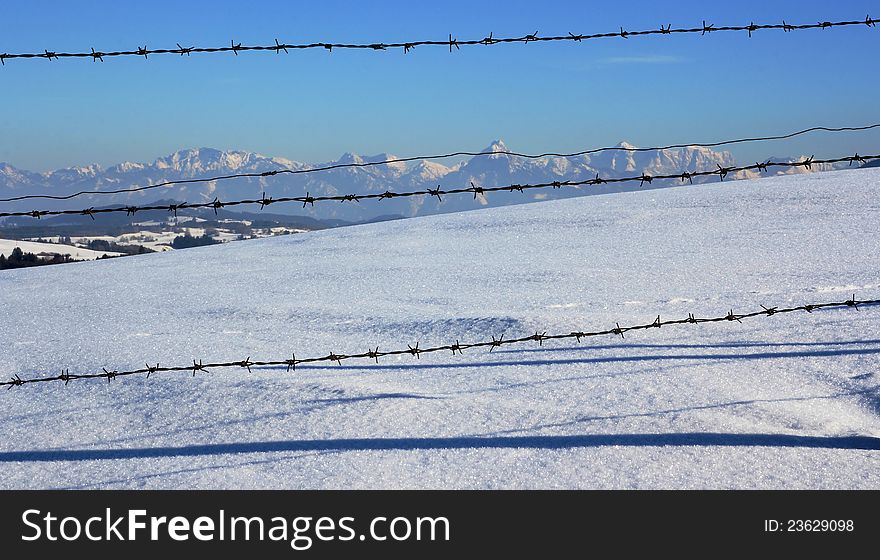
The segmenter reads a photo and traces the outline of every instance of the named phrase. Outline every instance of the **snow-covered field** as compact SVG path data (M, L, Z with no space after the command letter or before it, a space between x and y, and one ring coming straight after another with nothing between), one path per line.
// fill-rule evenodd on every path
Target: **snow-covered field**
M118 256L122 253L103 251L96 251L70 245L27 241L0 239L0 254L9 256L16 247L20 248L24 253L43 254L50 255L48 254L68 255L77 260L94 260L106 255L109 256Z
M158 252L172 250L171 245L176 238L185 235L200 237L209 233L214 240L225 243L242 239L242 235L229 229L194 227L175 227L168 230L158 231L142 230L137 232L127 233L116 236L105 235L91 236L74 236L70 238L72 243L80 245L87 245L90 241L99 240L122 245L139 245ZM297 233L305 233L309 231L304 229L279 226L277 227L255 228L251 231L253 236L267 237ZM61 236L49 236L40 238L53 243L53 244L36 244L30 243L30 245L45 245L48 249L61 247L67 250L82 253L96 253L81 248L54 244L60 241ZM205 221L197 218L183 216L177 219L182 223ZM159 222L148 222L134 225L159 226ZM250 226L252 222L244 220L237 222ZM0 255L4 246L5 240L0 240ZM28 242L11 242L7 243L28 244ZM121 253L106 253L110 255L118 255ZM232 220L224 220L231 223L237 223ZM97 253L98 257L104 253Z
M100 240L123 245L139 245L158 252L171 250L171 244L178 236L187 235L195 237L200 237L206 234L207 229L195 227L190 228L184 227L174 231L163 231L157 232L146 230L130 233L125 233L118 236L79 236L71 237L71 242L84 245L93 240ZM218 241L225 242L238 240L239 236L229 231L218 232L212 237ZM51 241L56 241L60 238L56 236L47 238ZM154 225L149 223L145 225Z
M620 337L447 354L299 367L295 373L282 369L224 370L203 373L35 385L2 392L0 419L0 485L9 488L165 487L170 488L766 488L880 488L880 307L865 307L634 332ZM527 335L539 331L589 330L671 317L718 315L766 306L880 297L880 170L857 170L589 197L405 220L114 260L0 273L0 376L74 373L206 360L278 359L381 349Z

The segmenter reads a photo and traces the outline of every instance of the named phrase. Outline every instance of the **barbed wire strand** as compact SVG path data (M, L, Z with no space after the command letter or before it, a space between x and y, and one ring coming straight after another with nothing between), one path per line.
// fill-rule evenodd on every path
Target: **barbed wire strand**
M447 159L453 157L469 156L474 157L501 155L526 159L538 159L546 157L554 157L569 158L611 151L622 151L639 153L693 147L701 147L708 148L745 143L781 140L787 139L818 131L837 133L842 132L864 131L880 128L880 123L861 126L847 127L832 127L816 126L790 133L772 136L752 137L706 143L697 143L675 144L656 147L630 148L618 146L596 148L568 153L549 152L538 154L527 154L516 152L475 152L461 151L439 154L398 158L381 161L341 163L303 169L280 169L269 172L273 175L287 174L292 175L308 174L346 168L362 168L425 160ZM177 185L204 182L212 182L240 178L260 178L268 176L266 172L253 172L194 179L170 180L144 186L104 191L80 191L66 195L50 195L46 194L24 195L7 198L0 198L0 202L12 202L35 199L68 200L82 196L107 195L138 192Z
M407 342L406 349L383 351L377 346L365 352L349 354L337 354L332 351L325 356L298 358L294 352L289 359L258 361L248 357L243 360L206 363L202 360L193 359L193 364L184 366L161 366L159 361L154 367L147 363L144 368L124 371L103 368L101 372L80 374L70 373L68 367L58 375L24 379L18 375L0 384L8 389L37 383L62 382L66 385L72 380L105 378L109 382L117 378L145 374L148 379L155 373L178 372L190 372L194 378L197 373L208 373L209 369L232 368L246 369L250 374L253 367L286 367L287 372L295 371L298 365L325 362L334 362L340 365L343 360L373 359L378 364L380 357L410 355L418 359L423 354L445 351L461 354L465 350L477 348L489 348L490 352L498 347L536 341L540 346L545 341L554 340L575 339L579 342L584 338L611 335L624 336L627 332L660 328L664 326L741 321L745 319L804 311L810 313L819 309L852 308L858 310L860 306L874 306L880 304L880 299L866 300L856 300L854 293L851 299L839 302L808 304L786 308L761 306L761 310L743 314L735 314L732 309L725 315L708 318L699 318L689 313L685 319L662 320L660 314L650 323L621 327L618 321L613 328L594 331L573 331L568 333L550 334L536 330L535 334L516 338L505 339L503 333L497 338L492 334L491 339L472 343L463 343L458 340L451 344L421 348L418 341L413 345Z
M177 54L181 56L202 53L232 53L237 56L241 52L263 52L288 53L292 50L324 49L330 52L336 50L361 50L384 51L399 48L405 55L417 47L447 47L450 53L464 46L491 45L519 43L576 42L609 38L623 38L658 35L689 34L709 35L719 32L747 32L749 37L759 30L781 30L788 32L803 30L856 26L876 27L879 21L868 16L861 20L827 21L803 24L790 24L784 20L780 23L717 26L703 21L700 27L671 28L671 24L648 30L629 31L620 26L619 31L588 34L576 34L569 32L565 35L541 36L537 32L517 37L494 37L492 33L481 39L459 40L450 33L446 40L416 40L404 42L345 43L317 42L295 44L279 42L276 37L274 44L258 45L244 45L231 40L229 46L215 47L185 47L178 43L175 48L148 49L147 45L131 50L99 51L92 47L89 52L64 52L45 50L40 53L0 53L0 64L5 65L7 60L20 59L35 59L58 60L62 58L80 58L103 62L107 57L142 56L146 59L151 55Z
M305 196L272 198L263 193L261 198L226 201L221 201L218 196L211 202L191 203L185 202L170 204L138 206L134 205L102 208L89 208L78 210L43 210L0 212L0 217L30 217L38 219L44 216L71 215L85 215L94 219L96 215L125 212L128 216L140 211L167 211L176 215L179 210L207 208L213 209L216 214L221 208L243 205L259 205L261 210L272 204L295 202L303 204L303 208L321 202L353 202L422 196L436 197L442 202L442 197L448 195L473 194L474 199L487 193L505 191L509 192L551 188L589 186L639 181L641 186L654 181L675 179L692 183L694 177L717 176L723 181L727 174L755 170L763 173L774 167L796 168L801 167L811 170L813 165L825 165L847 162L851 165L880 159L880 155L861 156L857 153L853 156L819 160L810 157L798 162L768 162L745 166L722 167L718 164L716 170L684 172L674 174L650 175L643 173L638 176L615 178L601 178L598 173L594 178L576 181L568 180L528 184L516 184L489 187L477 186L472 182L470 187L445 190L441 188L400 192L387 190L383 193L312 196L307 192Z

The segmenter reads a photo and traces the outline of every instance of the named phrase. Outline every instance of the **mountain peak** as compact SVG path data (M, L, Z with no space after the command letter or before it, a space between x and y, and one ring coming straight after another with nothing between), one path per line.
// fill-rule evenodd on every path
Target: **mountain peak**
M223 153L223 151L215 148L203 147L198 148L187 148L178 150L168 155L157 159L174 160L180 160L196 158L212 159L220 157Z
M364 163L364 159L360 156L356 154L349 152L345 152L337 161L336 163L343 164L359 164Z
M617 148L621 148L627 150L633 150L637 148L637 146L631 144L625 141L620 141L616 146Z
M179 150L167 156L156 159L152 165L157 169L165 171L172 170L182 172L188 176L192 176L221 169L237 170L255 158L261 157L257 154L239 151L226 151L213 148L202 147Z
M501 138L493 141L490 145L483 149L481 153L509 153L510 149L506 145Z
M435 180L452 172L454 169L439 163L426 160L419 160L408 173L409 176L418 178L424 180Z

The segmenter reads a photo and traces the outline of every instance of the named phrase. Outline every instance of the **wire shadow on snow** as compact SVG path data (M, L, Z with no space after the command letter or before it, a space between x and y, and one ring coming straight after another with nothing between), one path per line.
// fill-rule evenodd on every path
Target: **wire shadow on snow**
M692 343L668 344L633 343L585 345L575 346L527 348L494 350L494 354L526 354L572 351L634 349L696 349L719 348L764 348L840 346L853 346L876 345L880 344L880 339L868 339L866 340L829 341L789 342L780 343L747 341L697 344Z
M674 354L657 354L572 358L494 361L443 363L430 363L426 360L419 363L345 365L299 365L296 370L355 370L364 371L387 370L452 369L516 366L536 366L638 362L725 360L751 360L818 357L835 357L851 355L869 355L880 354L880 346L871 348L861 348L826 350L812 350L780 352L734 353ZM281 366L267 366L266 369L286 369ZM590 350L590 346L575 350Z
M333 405L350 404L360 402L369 402L390 399L413 400L437 400L445 398L436 396L405 393L381 393L377 394L363 395L348 397L338 397L313 399L302 401L305 404L316 404Z
M42 450L0 452L0 463L15 462L87 461L188 457L255 453L345 451L418 451L492 449L564 450L577 448L626 447L758 447L865 450L880 451L880 438L865 436L811 436L787 434L690 432L686 433L642 433L483 437L367 438L239 442L151 448Z

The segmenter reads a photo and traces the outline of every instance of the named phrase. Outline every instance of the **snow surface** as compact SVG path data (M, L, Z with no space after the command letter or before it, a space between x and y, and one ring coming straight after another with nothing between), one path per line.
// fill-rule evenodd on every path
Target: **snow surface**
M25 386L0 394L2 486L9 488L425 488L880 488L880 403L878 373L880 307L823 311L706 325L663 328L589 341L536 344L453 355L441 354L307 367L185 374ZM114 260L0 273L0 377L143 367L143 363L185 364L194 359L277 359L392 348L524 335L538 331L568 332L650 321L656 316L720 315L774 305L880 297L880 171L868 169L579 198L382 223Z

